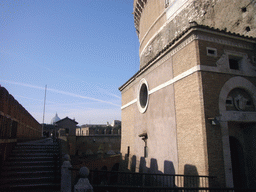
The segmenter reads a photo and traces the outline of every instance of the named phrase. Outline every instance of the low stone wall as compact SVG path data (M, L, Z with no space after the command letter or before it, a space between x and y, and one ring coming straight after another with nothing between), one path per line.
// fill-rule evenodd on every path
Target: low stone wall
M84 166L91 170L103 170L110 171L114 170L117 171L119 167L120 159L120 155L115 155L111 156L102 158L71 158L73 168L78 168L78 169Z
M111 156L112 155L121 153L120 152L121 136L119 135L98 135L96 136L77 136L76 139L76 155L80 156L84 156L97 155L99 151L100 152L104 154L106 154L112 152Z

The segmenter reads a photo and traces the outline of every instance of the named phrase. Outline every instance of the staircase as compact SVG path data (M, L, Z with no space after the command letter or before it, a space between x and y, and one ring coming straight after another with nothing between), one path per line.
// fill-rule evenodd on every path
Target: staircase
M0 191L36 191L40 192L45 191L60 191L60 178L59 145L50 138L45 139L31 142L22 143L18 143L12 152L12 153L8 159L4 164L1 171L0 186Z

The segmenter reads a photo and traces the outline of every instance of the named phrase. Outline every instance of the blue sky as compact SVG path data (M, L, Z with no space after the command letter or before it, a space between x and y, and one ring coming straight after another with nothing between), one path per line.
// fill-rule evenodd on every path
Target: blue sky
M117 88L123 84L139 70L139 42L135 31L133 19L133 0L0 0L0 84L8 90L15 98L39 123L43 123L43 112L45 89L47 84L47 90L45 114L45 123L49 123L57 112L60 118L70 117L75 119L80 125L88 123L102 123L111 122L115 119L121 120L121 94Z

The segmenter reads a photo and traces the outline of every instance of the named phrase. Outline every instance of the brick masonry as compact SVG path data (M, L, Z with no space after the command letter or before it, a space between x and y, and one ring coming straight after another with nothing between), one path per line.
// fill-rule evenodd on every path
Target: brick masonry
M241 142L245 150L245 154L256 162L256 154L248 151L251 147L252 138L256 133L252 130L255 125L256 113L251 111L227 111L226 106L226 100L229 92L238 87L250 94L255 108L256 104L256 85L255 38L246 37L241 35L256 36L254 17L255 9L253 1L236 0L231 5L229 0L219 1L209 1L205 0L195 1L190 0L178 1L169 0L169 4L165 6L165 1L140 1L134 0L134 9L135 26L137 30L140 43L140 71L118 89L122 92L122 129L121 152L126 167L134 171L161 173L168 173L218 176L216 183L209 183L210 186L227 187L234 187L230 150L229 137L235 135ZM146 81L148 85L148 105L144 111L139 111L140 95L139 84ZM247 178L247 186L254 187L252 172L256 167L249 163L244 171ZM230 58L239 58L238 70L230 69ZM142 141L141 134L147 134L146 142ZM219 121L216 125L212 124L213 117ZM242 127L247 127L248 133L243 131ZM147 145L147 153L143 152ZM233 34L228 31L234 32L240 34Z
M163 54L152 66L138 74L135 78L122 89L122 102L123 106L132 101L136 101L122 109L122 131L121 152L125 160L129 145L130 149L128 167L137 171L146 170L150 172L156 172L156 166L158 172L166 173L166 162L171 162L173 169L172 173L181 174L218 175L218 179L215 184L218 186L228 186L226 179L228 174L225 167L224 148L228 146L223 144L223 140L224 136L221 127L213 127L208 119L219 115L219 95L225 83L229 80L240 75L255 85L255 77L251 74L247 74L246 68L254 64L244 59L245 70L236 71L228 69L224 70L217 64L224 54L229 53L243 53L244 57L251 58L254 56L253 44L233 36L228 37L221 34L197 30L191 30L180 40L170 48L168 52ZM137 104L138 86L141 79L147 79L149 91L149 104L146 112L142 114L138 111ZM138 135L146 132L148 136L147 144L148 148L148 157L144 158L144 148L145 144ZM214 57L207 55L207 47L216 49L217 53ZM173 83L165 84L173 79Z

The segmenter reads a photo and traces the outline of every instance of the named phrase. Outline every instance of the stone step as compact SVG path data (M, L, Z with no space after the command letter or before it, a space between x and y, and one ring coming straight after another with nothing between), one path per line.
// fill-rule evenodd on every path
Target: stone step
M48 145L44 146L39 145L41 146L31 146L27 145L29 146L15 146L14 149L59 149L59 146L46 146Z
M27 150L14 150L13 149L12 154L16 154L29 153L59 153L59 150L55 150L47 149L48 150L42 149L38 149L34 150L31 149Z
M21 156L19 157L9 157L8 161L21 161L19 162L26 161L48 161L46 160L50 161L50 160L54 161L55 159L55 157L51 156L28 156L30 157L26 156Z
M60 191L60 185L59 183L45 182L47 183L37 182L39 183L27 184L18 184L8 185L8 184L0 186L0 191L3 192L11 192L9 191L16 192L35 192L44 192L48 191L51 192L56 191Z
M26 149L54 149L59 150L59 146L16 146L13 148L19 150Z
M50 146L58 146L58 144L56 143L49 143L51 144L47 143L17 143L16 146L47 146L45 145Z
M30 166L26 165L14 165L16 166L4 167L6 166L2 167L2 171L4 172L5 171L10 171L16 170L18 171L23 170L27 171L25 170L32 170L36 171L43 170L51 170L55 168L55 165L28 165Z
M52 149L59 150L59 147L57 146L50 146L52 147L46 146L18 146L20 147L15 147L14 150L19 150L32 149L36 150L37 149Z
M7 161L5 161L1 171L0 184L0 191L16 191L14 192L37 191L39 192L44 191L60 191L60 177L59 146L53 143L51 143L51 139L44 139L45 143L40 141L40 142L32 141L34 142L20 143L17 144L9 157Z
M55 161L9 161L4 163L4 167L7 166L11 166L20 165L18 166L22 165L24 166L43 165L52 165L56 163Z
M59 150L59 147L16 147L12 150Z
M50 143L52 144L46 143L18 143L16 144L17 148L19 146L58 146L58 144L56 143Z
M8 184L8 183L13 185L14 184L21 184L28 183L33 184L31 183L46 182L52 182L55 178L54 176L34 177L29 176L25 177L14 177L4 178L1 180L1 184Z
M28 171L30 170L21 170L19 171L16 170L12 171L8 171L2 172L1 176L4 178L5 177L15 177L13 176L20 177L26 177L28 175L36 177L39 176L43 176L54 175L56 173L55 170L40 170L42 171L38 170L39 171L32 170Z
M29 157L38 156L36 157L47 156L59 156L59 153L54 152L56 153L43 152L27 153L28 152L24 153L26 152L22 153L22 152L20 153L13 153L9 156L12 157L25 157L25 156Z

